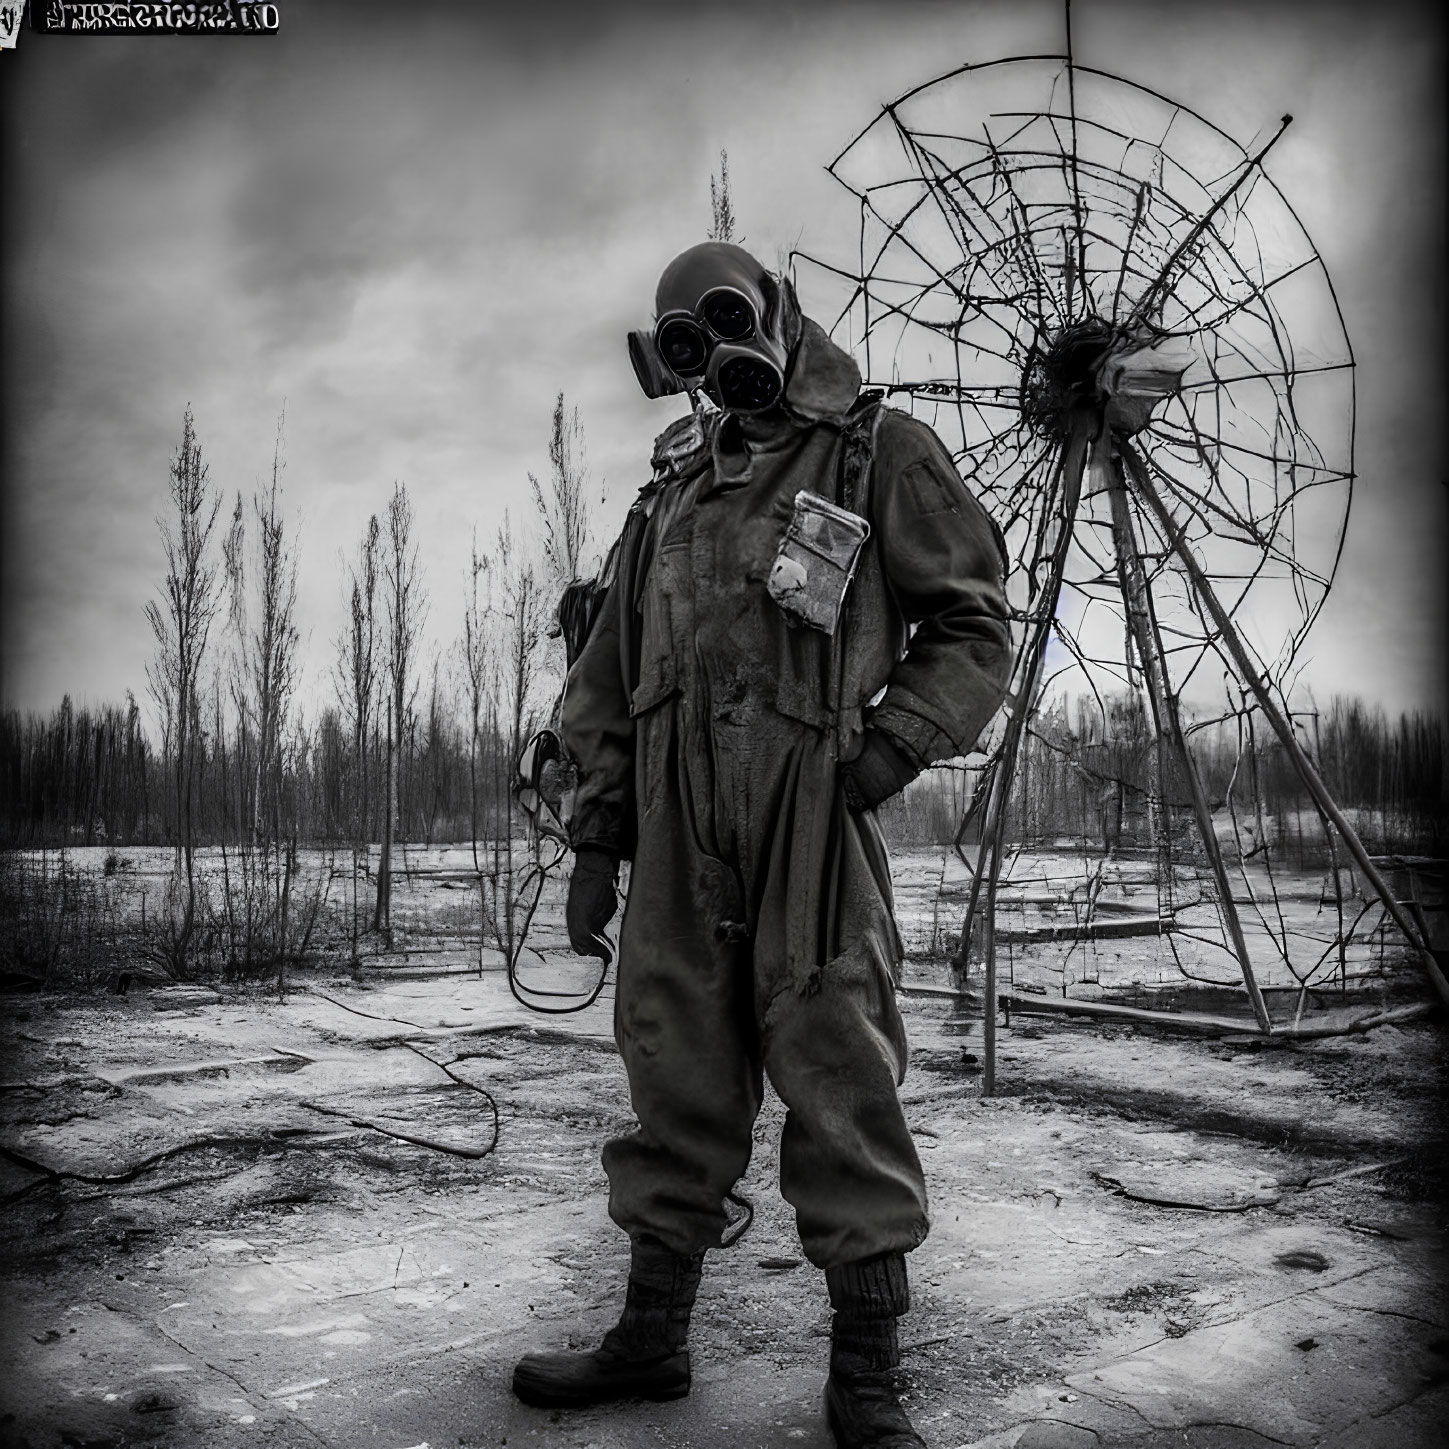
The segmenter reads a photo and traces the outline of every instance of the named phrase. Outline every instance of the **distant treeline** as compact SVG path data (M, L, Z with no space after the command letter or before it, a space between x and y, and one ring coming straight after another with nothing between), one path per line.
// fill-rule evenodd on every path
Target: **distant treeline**
M9 847L174 845L175 789L171 767L146 736L136 702L77 709L68 697L49 715L0 713L0 842ZM359 833L374 844L381 838L386 802L375 789L363 790L361 781L386 779L386 745L381 731L371 730L361 757L337 710L329 707L312 726L295 725L280 749L280 787L276 793L281 837L303 844L351 843ZM436 679L424 710L408 715L397 763L398 838L431 844L471 839L470 724L449 706ZM198 753L193 811L196 844L209 845L248 838L255 810L256 740L244 724L221 735L207 734ZM488 784L480 792L480 834L491 835L498 802L490 783L508 775L507 747L495 732L481 729L471 771Z
M48 715L0 714L0 839L9 846L173 844L174 784L171 771L148 739L136 703L76 709L68 699ZM1007 824L1008 839L1047 842L1060 838L1130 846L1148 846L1153 802L1164 792L1150 719L1135 701L1079 699L1042 711L1027 737ZM1350 812L1370 851L1443 855L1448 847L1444 726L1440 720L1417 712L1392 719L1355 699L1334 698L1322 712L1294 714L1300 739L1337 801ZM475 755L467 711L435 673L419 710L407 712L397 755L397 837L429 845L470 840L477 780L480 835L495 834L503 816L512 732L480 727ZM1190 745L1214 811L1234 813L1244 842L1266 841L1306 864L1317 860L1322 842L1313 805L1275 735L1247 715L1199 724L1190 731ZM385 742L373 729L359 759L354 735L335 709L326 709L311 726L295 725L280 749L279 834L309 845L355 841L361 812L363 838L381 840L383 801L360 782L385 778ZM198 755L194 816L198 845L244 838L254 812L255 744L244 727L204 737ZM883 824L896 841L943 842L953 839L971 795L975 771L942 772L886 807ZM1186 808L1185 790L1168 772L1166 806L1180 815Z
M1161 760L1150 716L1139 699L1079 697L1042 710L1026 734L1006 819L1005 838L1040 845L1063 839L1109 847L1152 849L1164 821L1178 851L1193 851L1189 787L1169 760ZM1293 713L1300 743L1338 803L1348 812L1369 852L1444 855L1449 848L1449 800L1446 796L1446 738L1442 720L1417 712L1393 718L1357 699L1335 697L1325 709ZM1222 837L1235 830L1240 850L1251 853L1265 844L1300 867L1325 864L1329 853L1314 804L1281 744L1259 715L1245 713L1188 724L1188 744ZM977 773L936 771L882 811L886 835L899 841L942 844L955 838Z

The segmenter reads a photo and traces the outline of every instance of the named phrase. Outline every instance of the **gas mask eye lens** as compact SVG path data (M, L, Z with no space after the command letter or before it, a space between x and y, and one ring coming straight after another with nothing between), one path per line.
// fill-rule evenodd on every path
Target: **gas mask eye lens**
M700 305L699 314L716 336L725 341L741 341L753 335L755 328L754 314L745 298L732 290L722 289L706 295Z
M703 371L709 348L701 332L692 322L682 318L674 318L664 323L659 329L656 340L659 350L669 367L677 374L684 377L697 375Z

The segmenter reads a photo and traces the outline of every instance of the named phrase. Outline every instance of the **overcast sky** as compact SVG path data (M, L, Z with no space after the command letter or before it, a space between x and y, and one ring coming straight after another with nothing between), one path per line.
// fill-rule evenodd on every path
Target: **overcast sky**
M307 709L320 705L341 609L341 560L400 479L413 494L431 598L430 642L441 649L458 633L470 535L490 540L506 510L528 519L527 473L546 474L550 414L558 391L580 408L604 531L613 530L646 473L650 441L681 406L642 398L625 357L624 333L649 322L654 282L665 261L708 231L710 174L727 148L740 232L767 264L791 246L848 259L856 233L851 199L821 169L887 100L960 62L1062 47L1062 8L1055 0L708 7L281 0L277 37L94 38L24 34L0 60L6 140L3 699L21 709L142 695L151 641L142 614L162 569L156 521L188 402L217 487L249 494L268 475L277 415L286 406L285 504L297 527ZM1442 706L1446 540L1443 444L1443 34L1432 7L1386 0L1371 5L1076 2L1077 57L1182 99L1246 144L1291 111L1296 121L1267 164L1325 257L1359 358L1359 484L1340 579L1316 634L1305 679L1321 695L1355 691L1392 709Z

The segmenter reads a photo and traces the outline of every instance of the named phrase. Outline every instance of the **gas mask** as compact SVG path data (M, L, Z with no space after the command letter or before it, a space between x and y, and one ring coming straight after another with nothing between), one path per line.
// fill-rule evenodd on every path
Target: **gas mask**
M643 392L652 398L701 389L726 412L757 413L775 407L783 397L792 351L802 331L799 307L789 280L772 276L746 250L727 242L706 242L681 253L664 271L656 293L656 322L652 331L636 331L629 334L629 353Z

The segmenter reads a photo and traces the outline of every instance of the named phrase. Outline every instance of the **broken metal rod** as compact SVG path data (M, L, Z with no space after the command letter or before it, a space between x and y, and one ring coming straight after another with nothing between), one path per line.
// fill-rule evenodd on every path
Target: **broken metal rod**
M1015 992L1004 992L997 995L1000 1006L1009 1013L1067 1015L1174 1026L1217 1033L1226 1032L1252 1034L1256 1029L1253 1021L1246 1017L1229 1017L1198 1013L1180 1013L1119 1005L1113 1003L1038 996Z
M1254 1022L1244 1017L1217 1016L1209 1013L1179 1012L1127 1006L1108 1002L1034 996L1015 992L998 993L998 1004L1003 1010L1027 1014L1066 1015L1175 1027L1218 1034L1257 1035ZM1429 1001L1378 1011L1334 1024L1275 1027L1272 1040L1311 1040L1360 1034L1385 1025L1396 1025L1426 1017L1440 1009L1437 1002Z
M1218 213L1260 165L1268 152L1282 136L1293 119L1291 115L1284 115L1278 128L1256 154L1248 157L1230 186L1220 195L1178 244L1133 309L1129 319L1130 326L1148 318L1153 307L1160 301L1179 263L1203 234Z

